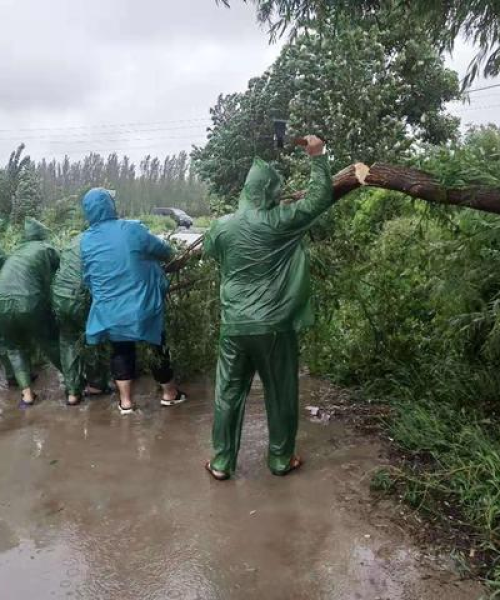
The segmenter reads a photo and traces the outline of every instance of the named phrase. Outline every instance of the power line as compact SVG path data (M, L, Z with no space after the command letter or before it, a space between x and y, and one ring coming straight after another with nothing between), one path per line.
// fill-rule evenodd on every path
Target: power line
M486 100L494 98L495 99L500 99L500 89L492 92L484 95L470 98L463 98L449 101L448 104L460 104L480 102Z
M472 111L483 110L500 107L500 104L497 104L478 106L471 107L457 108L452 109L457 112L467 112Z
M471 90L466 91L464 94L469 94L484 91L500 87L500 83L498 84L494 84L492 85L479 88L475 88Z
M61 127L34 127L11 129L0 129L0 133L32 132L51 131L73 131L95 129L117 129L125 127L135 127L159 125L182 123L190 123L211 122L210 117L202 117L204 118L179 119L167 121L145 122L113 123L90 125L67 126Z
M104 146L102 145L89 143L87 146L71 147L68 152L86 153L95 152L107 152L121 154L124 149L126 151L140 149L150 149L156 147L167 149L180 149L184 146L194 145L206 141L203 139L189 139L190 144L169 143L169 137L166 141L156 140L145 145L141 144L127 143L119 147L113 146ZM62 155L66 152L65 147L63 147L57 153ZM148 141L146 140L137 140L137 142ZM47 153L50 154L50 149L47 149ZM183 141L182 139L180 140L173 140L176 141Z
M26 135L20 134L16 136L1 137L0 133L0 141L18 141L21 139L24 141L31 141L35 140L48 141L55 140L55 136L62 139L56 141L72 143L72 138L89 141L105 139L111 141L107 136L129 136L129 134L154 133L163 133L173 131L188 131L193 130L193 134L207 135L207 130L206 126L200 129L200 125L194 125L192 126L184 126L168 128L133 129L99 132L90 132L59 134L58 133L35 135ZM174 135L172 139L178 139Z

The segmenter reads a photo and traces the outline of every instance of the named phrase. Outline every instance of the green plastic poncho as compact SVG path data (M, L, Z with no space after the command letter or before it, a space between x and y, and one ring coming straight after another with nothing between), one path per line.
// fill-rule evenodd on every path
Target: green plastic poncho
M14 375L13 371L5 351L3 348L2 340L0 334L0 364L4 370L5 379L8 381L12 379ZM0 251L0 271L7 258L7 256L1 248ZM0 228L2 221L0 218Z
M220 293L222 313L221 335L251 335L292 330L297 331L314 323L310 300L309 259L303 241L304 235L316 218L332 204L332 190L329 166L326 157L321 156L314 159L308 194L305 198L291 205L279 205L280 179L278 173L270 165L257 158L250 171L241 196L238 211L233 215L217 221L206 237L205 252L220 263L222 280Z
M60 317L59 320L63 318L68 318L80 324L85 323L90 304L90 300L87 289L83 283L82 272L82 266L80 246L82 236L78 234L60 254L60 266L54 278L52 286L52 300L54 312Z
M85 349L85 326L90 306L90 295L83 281L81 251L80 247L82 235L78 235L61 253L59 269L56 274L52 286L52 306L58 322L61 365L67 394L79 396L83 393L86 380L91 385L99 389L104 389L108 386L109 377L106 354L101 347L90 349Z
M302 239L317 218L333 204L331 177L327 155L312 158L311 176L306 197L290 205L279 205L280 177L272 167L260 159L256 159L248 175L241 197L238 210L234 215L218 220L207 234L204 247L206 253L219 263L221 276L221 341L218 361L213 440L215 455L211 463L214 469L229 473L235 470L246 398L255 373L259 373L264 389L269 428L269 466L275 474L287 473L294 453L298 419L298 345L296 333L313 322L310 298L309 257Z
M50 306L50 289L52 278L59 264L58 252L46 240L49 230L34 219L26 218L24 242L19 245L7 259L0 273L0 330L9 360L12 366L18 385L23 389L29 387L31 380L30 352L33 344L38 345L50 361L59 369L59 353L57 339L57 330Z

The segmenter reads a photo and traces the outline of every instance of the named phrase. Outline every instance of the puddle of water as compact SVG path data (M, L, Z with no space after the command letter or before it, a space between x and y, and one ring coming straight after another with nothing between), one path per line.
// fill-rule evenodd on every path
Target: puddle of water
M387 519L380 528L370 523L369 472L380 463L378 445L345 429L341 423L311 424L304 410L298 448L307 461L301 472L282 479L271 476L266 467L267 431L260 386L256 385L248 406L237 479L223 484L212 481L202 467L210 452L212 389L204 383L188 385L191 401L174 409L161 409L153 382L139 382L140 413L123 419L110 398L90 401L75 409L64 408L57 382L43 377L36 387L49 389L45 400L31 410L22 412L16 408L16 393L0 392L0 561L2 600L78 598L84 600L172 600L322 599L337 600L474 600L482 594L479 585L458 581L454 573L428 570L408 538ZM321 383L306 379L301 383L304 406L312 403Z

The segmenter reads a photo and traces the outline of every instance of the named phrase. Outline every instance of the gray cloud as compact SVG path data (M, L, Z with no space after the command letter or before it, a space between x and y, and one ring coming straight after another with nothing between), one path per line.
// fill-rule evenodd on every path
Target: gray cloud
M484 125L492 123L500 126L500 87L487 90L471 93L467 101L450 103L449 110L453 115L458 116L461 120L462 126L462 130L466 130L469 126L476 125ZM461 79L467 73L470 62L476 54L477 50L471 45L463 41L459 41L456 45L453 54L447 61L449 66L457 71ZM500 83L500 77L486 80L481 78L477 79L472 85L472 89L480 88L493 85Z
M26 141L28 151L35 157L69 154L76 158L89 151L109 152L114 149L140 157L148 149L163 154L190 148L191 143L201 143L204 139L209 109L219 93L244 89L249 78L262 72L275 58L278 47L269 47L266 33L256 25L252 8L239 3L230 11L216 6L215 0L185 0L178 2L163 0L71 0L25 1L21 4L14 0L0 0L1 55L9 58L0 62L0 164L5 161L12 148L20 141ZM163 131L153 131L156 123L162 124ZM130 124L154 124L148 128Z
M36 158L69 155L76 159L89 151L129 153L136 161L147 152L163 155L179 151L203 142L208 121L208 111L220 92L227 93L244 89L249 78L259 74L272 63L279 50L278 46L269 46L267 35L255 22L253 7L237 2L230 11L216 6L215 0L50 0L43 2L38 0L0 0L0 56L0 164L4 163L13 148L25 140L29 153ZM471 107L456 106L452 109L466 121L498 120L498 108L480 108L500 102L500 89L488 99L477 96ZM463 73L474 52L470 47L459 43L451 65Z

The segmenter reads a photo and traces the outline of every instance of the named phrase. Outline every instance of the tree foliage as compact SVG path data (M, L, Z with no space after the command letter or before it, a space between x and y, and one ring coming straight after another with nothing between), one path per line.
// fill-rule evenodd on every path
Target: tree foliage
M198 173L204 181L208 182L212 192L225 199L233 199L240 190L247 172L255 156L260 156L266 160L273 160L278 156L274 147L273 118L289 118L290 103L294 95L296 84L287 66L288 57L285 52L267 73L250 81L246 92L219 96L217 103L211 110L212 127L209 129L208 142L205 147L193 150L192 157Z
M21 175L25 169L30 167L31 161L29 156L22 156L25 147L22 143L18 148L11 153L9 160L4 170L0 172L0 216L3 218L9 218L11 213L16 192Z
M206 187L195 175L186 152L168 156L163 160L150 155L146 156L137 169L127 156L120 157L114 152L106 158L93 152L77 162L65 157L61 162L42 160L36 166L28 156L21 157L25 146L21 145L11 156L5 168L0 170L0 217L17 223L21 221L24 215L35 215L42 209L76 213L80 194L91 187L102 186L117 190L118 206L122 214L131 216L149 213L154 206L176 206L195 216L208 214L209 206Z
M379 13L388 9L404 10L413 23L421 23L431 31L436 42L443 47L452 48L458 36L462 34L479 47L479 51L472 62L465 80L467 86L477 77L483 67L483 73L486 77L498 75L500 71L500 6L497 0L477 0L473 2L467 0L243 0L255 4L259 21L269 25L272 38L281 35L291 26L293 34L315 21L326 24L328 17L342 14L364 19L376 19ZM223 5L230 6L231 0L219 0Z
M296 158L278 154L273 143L273 118L279 117L290 121L290 134L316 133L326 140L335 158L335 168L341 168L357 159L369 163L377 160L400 161L410 156L417 146L427 143L440 144L456 136L458 121L444 113L444 103L460 95L456 73L445 68L442 60L422 28L414 28L410 35L401 17L387 12L384 22L353 24L346 20L336 35L327 35L312 29L286 45L277 61L263 76L251 80L247 92L219 97L217 104L211 111L213 124L206 147L196 149L193 158L200 176L209 183L211 190L226 201L234 199L240 189L254 156L258 155L267 160L280 159L280 166L286 175L291 175Z
M10 219L14 224L21 225L24 221L25 217L34 217L39 218L42 206L42 196L39 178L33 165L29 165L23 169L19 175L17 185L12 204Z

